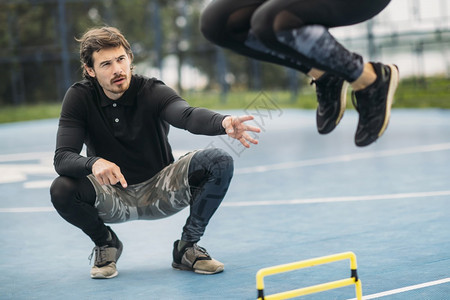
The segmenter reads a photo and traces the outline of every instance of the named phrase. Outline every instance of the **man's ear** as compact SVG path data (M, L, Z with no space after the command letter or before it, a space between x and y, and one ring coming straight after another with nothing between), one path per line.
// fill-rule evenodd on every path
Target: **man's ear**
M94 78L96 77L95 74L95 72L93 68L89 67L85 64L84 67L89 76L90 76Z

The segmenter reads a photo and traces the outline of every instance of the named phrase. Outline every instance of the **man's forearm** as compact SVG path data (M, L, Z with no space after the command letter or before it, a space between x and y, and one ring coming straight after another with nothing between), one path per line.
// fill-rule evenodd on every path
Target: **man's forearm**
M163 118L171 124L176 127L185 129L194 134L213 135L225 134L224 128L222 126L222 121L225 116L205 108L191 107L184 101L178 101L169 105L163 113Z

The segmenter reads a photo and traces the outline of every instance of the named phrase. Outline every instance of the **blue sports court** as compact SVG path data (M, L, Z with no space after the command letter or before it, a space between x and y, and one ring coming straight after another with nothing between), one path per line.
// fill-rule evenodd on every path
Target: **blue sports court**
M255 274L262 268L348 251L356 253L364 299L450 299L450 110L393 110L388 130L379 141L365 148L355 147L353 140L358 115L354 110L347 110L341 123L332 133L321 137L315 128L315 111L279 109L265 94L260 102L241 110L225 112L240 115L250 113L255 115L255 122L263 131L258 135L260 144L247 150L223 136L216 137L196 136L172 127L170 138L176 156L197 148L220 147L232 154L235 160L235 174L229 191L222 205L212 219L200 244L214 257L225 264L225 272L209 276L171 269L172 242L179 238L188 210L168 219L117 224L112 227L124 244L124 251L118 263L119 276L109 280L92 280L89 275L90 267L88 257L93 247L88 237L57 215L50 202L49 187L55 175L52 164L57 124L56 119L0 125L0 299L257 299ZM348 277L350 273L348 262L343 261L266 277L265 282L265 295ZM301 299L351 299L356 296L353 286L301 297Z

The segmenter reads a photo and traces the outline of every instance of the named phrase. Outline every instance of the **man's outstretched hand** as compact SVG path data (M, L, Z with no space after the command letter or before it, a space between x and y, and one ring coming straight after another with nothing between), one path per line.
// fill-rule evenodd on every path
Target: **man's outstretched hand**
M250 146L249 142L253 144L258 144L258 140L251 137L248 132L253 132L260 133L260 128L250 125L245 124L246 121L254 120L254 116L246 115L243 116L228 116L223 119L222 125L225 130L227 135L240 141L242 145L243 145L247 148L251 147Z

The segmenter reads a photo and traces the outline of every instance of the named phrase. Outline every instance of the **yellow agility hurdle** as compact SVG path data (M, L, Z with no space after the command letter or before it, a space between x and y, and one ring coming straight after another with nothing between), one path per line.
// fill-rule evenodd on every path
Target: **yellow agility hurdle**
M291 263L264 268L259 270L256 275L257 294L258 300L285 299L324 291L338 288L350 285L355 284L356 296L358 300L362 300L362 289L361 282L357 275L357 268L356 255L352 252L345 252L342 253ZM275 274L320 265L347 259L350 259L351 276L347 279L338 280L316 285L265 296L264 293L264 277Z

